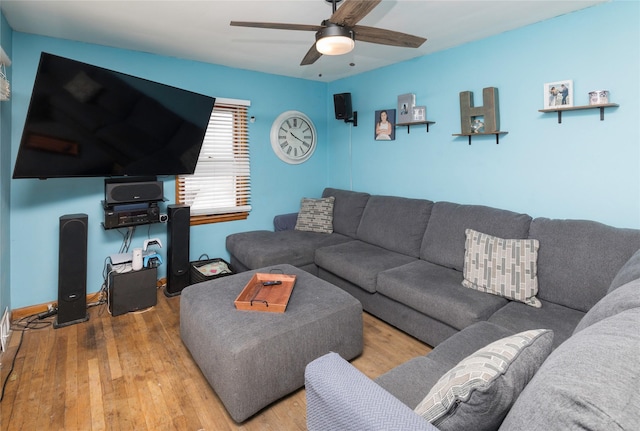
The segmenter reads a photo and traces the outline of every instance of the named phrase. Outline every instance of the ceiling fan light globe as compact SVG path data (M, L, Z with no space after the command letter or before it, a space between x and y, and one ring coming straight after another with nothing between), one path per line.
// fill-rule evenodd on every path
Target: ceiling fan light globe
M349 52L354 49L355 44L354 40L348 37L344 36L329 36L317 40L316 45L316 49L321 53L325 55L340 55L345 54Z
M316 33L316 50L320 53L326 55L341 55L349 52L355 47L354 37L354 33L351 28L344 26L340 26L327 20L323 21L324 27Z

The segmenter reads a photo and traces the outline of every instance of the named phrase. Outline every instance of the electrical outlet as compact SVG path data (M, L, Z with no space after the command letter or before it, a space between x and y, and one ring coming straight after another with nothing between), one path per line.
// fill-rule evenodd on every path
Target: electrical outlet
M0 322L0 345L2 352L6 351L9 342L10 330L10 322L9 311L8 307L6 307Z

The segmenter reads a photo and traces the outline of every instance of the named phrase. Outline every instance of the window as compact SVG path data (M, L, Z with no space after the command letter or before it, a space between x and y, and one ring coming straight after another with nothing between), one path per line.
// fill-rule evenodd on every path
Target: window
M176 180L176 203L190 205L191 225L246 219L250 210L250 170L247 114L249 102L217 98L205 136L195 171L193 175L179 175Z

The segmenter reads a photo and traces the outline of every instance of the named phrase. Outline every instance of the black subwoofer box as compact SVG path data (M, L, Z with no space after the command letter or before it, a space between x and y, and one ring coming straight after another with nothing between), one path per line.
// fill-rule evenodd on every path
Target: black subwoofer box
M141 310L157 305L157 268L144 268L140 270L120 273L113 271L110 266L108 281L108 304L109 312L114 316L125 314L129 312Z

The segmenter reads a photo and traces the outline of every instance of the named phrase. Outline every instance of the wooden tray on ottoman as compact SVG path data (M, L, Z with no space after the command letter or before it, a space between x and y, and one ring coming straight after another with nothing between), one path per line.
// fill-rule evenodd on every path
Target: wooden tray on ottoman
M296 275L291 275L276 273L255 273L234 302L236 308L240 310L260 311L271 312L284 313L288 304L296 279ZM278 284L269 284L273 282Z

